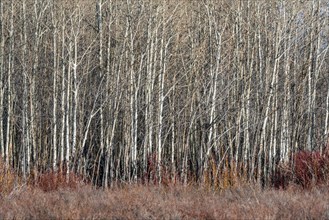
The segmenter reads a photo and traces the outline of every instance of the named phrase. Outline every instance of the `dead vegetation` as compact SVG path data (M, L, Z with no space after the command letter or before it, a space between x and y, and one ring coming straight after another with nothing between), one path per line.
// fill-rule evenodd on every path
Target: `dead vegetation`
M0 219L7 219L121 219L242 219L329 219L329 207L327 203L329 196L328 187L319 187L308 190L291 187L286 190L278 190L272 189L262 190L254 186L245 186L238 189L228 189L221 192L216 192L195 186L184 187L180 186L167 187L136 185L138 184L119 187L106 191L88 186L81 186L75 189L67 188L60 188L55 191L45 191L37 187L25 186L16 189L9 194L4 196L0 201Z
M206 184L202 185L194 183L184 186L180 183L171 182L165 185L149 182L142 182L138 184L119 184L108 190L93 187L92 184L84 182L81 178L73 173L61 172L52 172L39 173L37 177L24 183L20 175L8 169L1 173L0 198L0 219L242 219L329 219L329 206L327 202L329 198L329 182L327 177L324 173L325 158L315 153L301 152L295 155L293 166L285 166L276 183L284 183L283 187L273 187L263 188L256 184L241 183L237 186L215 189L212 185ZM6 166L2 165L3 171Z

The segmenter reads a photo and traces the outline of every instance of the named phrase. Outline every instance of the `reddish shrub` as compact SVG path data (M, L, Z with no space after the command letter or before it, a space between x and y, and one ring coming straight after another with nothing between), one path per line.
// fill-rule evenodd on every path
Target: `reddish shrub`
M157 156L156 152L155 152L147 156L147 171L142 175L141 180L142 184L155 184L155 185L159 184L159 177L158 173L159 169L157 161ZM176 181L179 181L180 174L176 171L177 172L173 172L170 168L163 160L160 165L161 169L161 184L164 185L175 185ZM176 176L174 177L176 178L172 178L172 175Z
M49 172L42 173L37 176L35 180L33 180L31 184L41 189L46 192L58 190L60 188L69 188L76 189L83 182L81 178L72 172L67 173L65 172L61 172L47 171Z
M294 153L291 159L292 161L288 164L283 164L279 165L277 171L274 175L273 180L273 185L277 188L285 188L289 183L293 183L301 186L304 188L309 188L313 186L318 185L324 184L327 182L328 178L329 159L326 155L322 155L317 151L309 152L311 151L301 151Z
M144 174L142 178L142 182L144 183L148 183L152 182L153 183L157 183L157 157L156 153L153 153L147 156L147 170Z
M307 188L314 184L318 185L324 183L326 179L327 167L328 169L329 162L327 158L318 152L301 151L301 152L296 153L294 156L294 164L295 182L300 185L301 185L305 188Z

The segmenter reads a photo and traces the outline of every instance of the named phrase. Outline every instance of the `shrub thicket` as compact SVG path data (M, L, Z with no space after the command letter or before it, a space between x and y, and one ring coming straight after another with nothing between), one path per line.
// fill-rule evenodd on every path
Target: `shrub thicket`
M309 188L315 186L326 184L328 183L329 177L328 173L329 169L329 159L327 154L322 154L318 151L299 151L293 154L289 163L285 164L280 164L275 174L273 179L273 183L276 188L286 188L290 184L294 184L303 188Z

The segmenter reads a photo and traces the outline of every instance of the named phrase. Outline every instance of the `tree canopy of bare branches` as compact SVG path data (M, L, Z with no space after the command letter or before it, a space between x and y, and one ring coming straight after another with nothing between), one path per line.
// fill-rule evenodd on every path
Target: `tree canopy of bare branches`
M226 0L188 1L115 0L75 1L30 0L14 1L3 0L0 4L0 129L0 153L7 166L11 166L27 179L33 173L49 170L68 172L73 171L97 185L107 187L119 182L149 181L159 183L169 181L209 183L217 187L224 187L239 178L248 181L255 181L265 185L269 184L278 164L288 162L292 153L302 149L323 151L328 141L329 124L329 9L327 0L315 0L303 2L296 0L257 0L232 1Z

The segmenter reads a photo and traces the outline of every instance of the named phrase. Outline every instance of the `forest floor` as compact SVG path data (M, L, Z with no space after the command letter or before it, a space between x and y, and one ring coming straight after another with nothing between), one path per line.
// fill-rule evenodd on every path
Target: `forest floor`
M179 186L167 187L136 185L128 185L120 188L108 190L95 189L89 186L83 186L73 189L69 188L46 192L37 187L24 186L15 189L7 195L3 195L0 199L0 219L329 219L329 187L318 187L306 190L291 188L284 190L273 189L261 190L256 187L248 186L216 192L198 187L187 187Z

